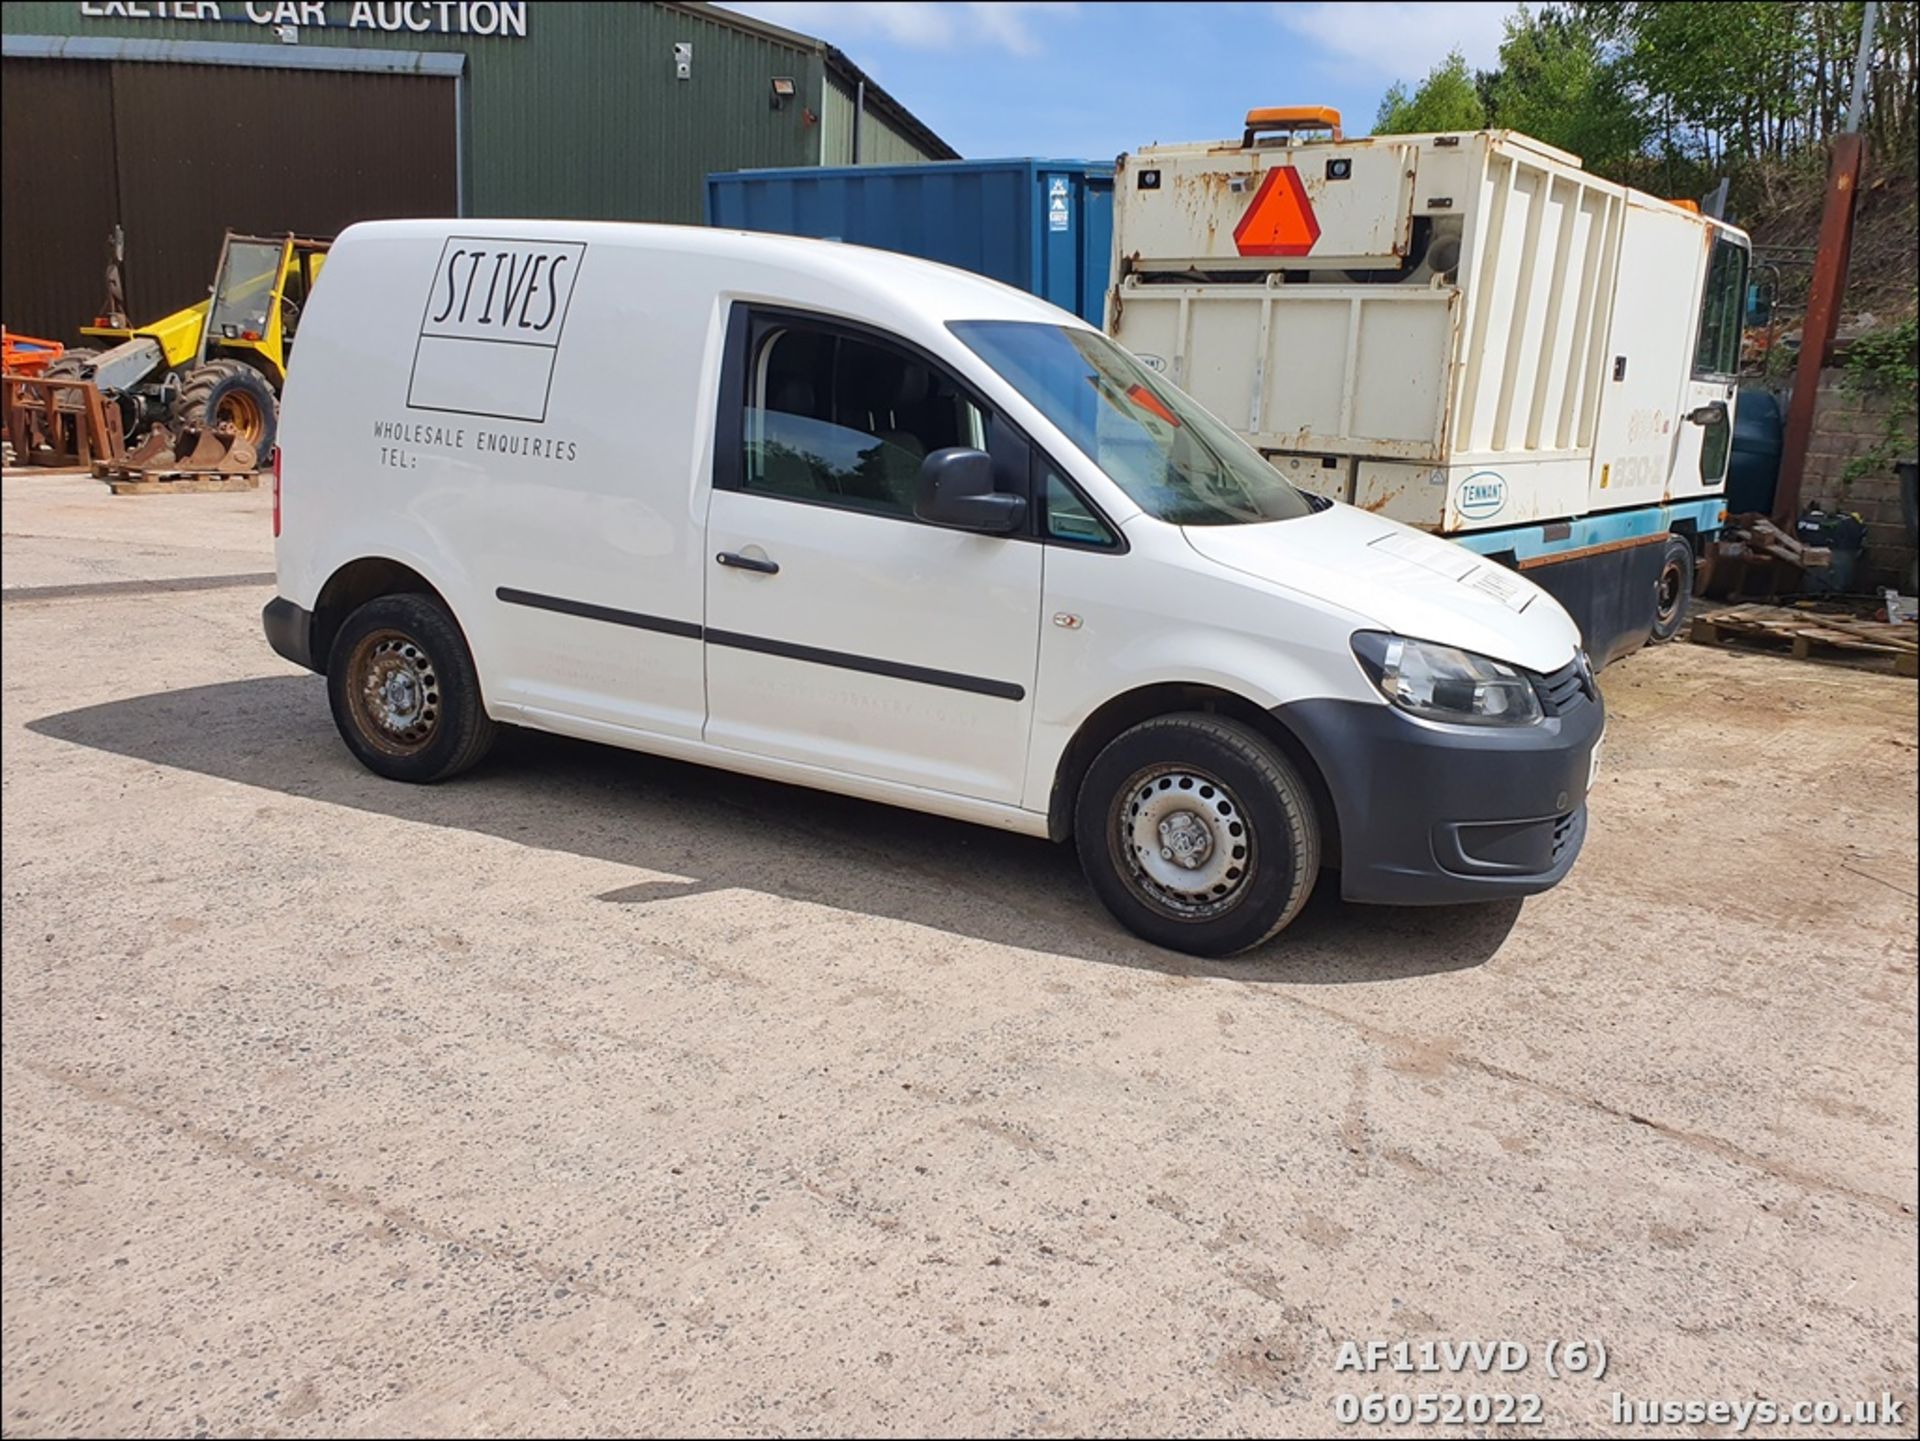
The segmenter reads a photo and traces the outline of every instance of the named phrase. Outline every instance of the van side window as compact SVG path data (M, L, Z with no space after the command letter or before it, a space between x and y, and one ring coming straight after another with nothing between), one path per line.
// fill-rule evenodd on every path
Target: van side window
M921 462L930 452L955 445L987 449L987 418L947 377L915 356L882 344L795 322L767 332L750 360L743 419L744 489L882 514L911 517Z
M1110 529L1060 476L1048 469L1046 474L1044 527L1046 535L1052 540L1101 548L1114 548L1117 540Z

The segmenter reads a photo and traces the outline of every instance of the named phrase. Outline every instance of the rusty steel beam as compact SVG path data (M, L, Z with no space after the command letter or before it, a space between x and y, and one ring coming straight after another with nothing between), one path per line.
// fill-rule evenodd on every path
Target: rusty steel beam
M1774 523L1794 535L1807 454L1812 433L1820 376L1836 333L1848 269L1856 200L1865 151L1864 137L1854 132L1833 136L1827 186L1793 389L1789 404L1773 512Z

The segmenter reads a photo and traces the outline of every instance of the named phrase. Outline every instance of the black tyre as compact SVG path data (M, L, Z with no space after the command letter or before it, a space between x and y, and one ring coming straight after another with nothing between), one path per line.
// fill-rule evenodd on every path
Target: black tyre
M67 347L61 356L48 364L43 373L48 379L64 377L84 378L84 372L98 357L101 352L97 348L81 347ZM68 403L77 403L75 399L70 399L68 394L63 392L59 398Z
M1081 784L1075 815L1076 842L1084 871L1100 899L1122 924L1152 943L1196 955L1224 957L1258 945L1286 926L1305 903L1320 868L1320 834L1310 792L1294 767L1270 741L1244 724L1214 715L1182 714L1148 720L1117 737L1097 756Z
M1695 558L1691 544L1686 538L1675 535L1666 540L1656 587L1656 605L1651 637L1656 643L1670 640L1678 633L1685 621L1695 579Z
M48 364L44 372L47 377L68 376L80 377L85 367L93 363L101 353L100 349L89 347L66 347L60 356Z
M417 783L439 782L470 768L487 755L498 729L486 714L476 670L460 627L437 601L422 594L393 594L370 600L350 614L333 640L328 659L328 692L334 718L345 744L366 767L386 778Z
M266 376L251 366L236 360L213 360L186 372L171 412L176 422L200 425L231 424L237 437L251 443L262 466L266 465L277 436L278 400Z

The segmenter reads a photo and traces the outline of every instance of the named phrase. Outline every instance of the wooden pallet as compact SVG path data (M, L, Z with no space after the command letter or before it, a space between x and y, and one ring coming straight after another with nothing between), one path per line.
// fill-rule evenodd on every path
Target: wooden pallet
M101 476L113 495L161 495L195 493L224 493L250 491L259 488L258 472L224 473L201 471L109 471Z
M1736 641L1784 644L1796 659L1833 659L1872 664L1877 670L1890 658L1894 674L1905 677L1920 677L1920 627L1913 622L1893 623L1834 613L1757 604L1730 607L1693 618L1690 635L1695 643L1713 645Z

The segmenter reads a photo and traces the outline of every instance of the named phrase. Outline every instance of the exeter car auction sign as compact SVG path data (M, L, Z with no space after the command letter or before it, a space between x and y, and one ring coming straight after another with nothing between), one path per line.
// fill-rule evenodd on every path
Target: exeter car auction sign
M86 18L226 22L249 22L281 32L334 28L351 30L452 34L522 38L527 35L526 0L379 0L357 0L351 4L328 4L321 0L246 0L242 3L219 3L215 0L82 0L78 10Z

